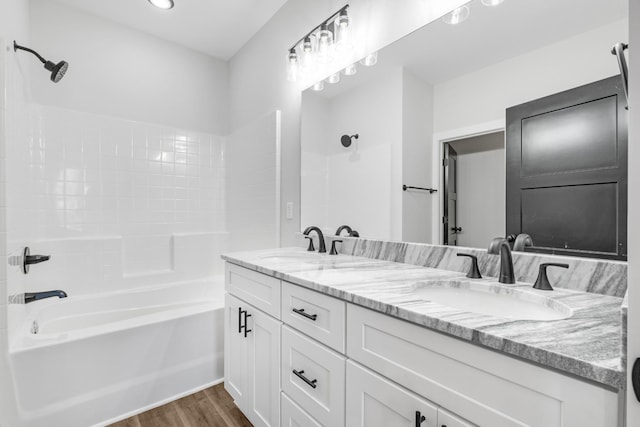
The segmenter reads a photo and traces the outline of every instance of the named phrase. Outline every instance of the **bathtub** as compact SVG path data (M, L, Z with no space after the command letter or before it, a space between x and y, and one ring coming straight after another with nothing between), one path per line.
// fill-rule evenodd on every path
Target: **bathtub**
M224 277L144 288L139 290L45 300L28 306L30 312L21 336L11 344L10 358L20 413L25 426L49 426L82 427L108 424L220 382L223 377L223 301ZM33 334L35 320L38 332Z

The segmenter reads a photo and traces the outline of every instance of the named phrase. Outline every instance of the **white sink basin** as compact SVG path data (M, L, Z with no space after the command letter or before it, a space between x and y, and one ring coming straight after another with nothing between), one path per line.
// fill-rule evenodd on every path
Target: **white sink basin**
M285 253L270 255L261 256L260 259L261 260L272 262L291 262L296 260L301 261L305 261L321 259L319 258L322 256L314 252L295 252L293 253Z
M526 288L512 287L494 282L450 280L446 281L427 282L417 285L412 292L418 299L422 299L463 311L511 319L528 320L559 320L567 318L573 314L570 307L542 293L548 291L539 291Z

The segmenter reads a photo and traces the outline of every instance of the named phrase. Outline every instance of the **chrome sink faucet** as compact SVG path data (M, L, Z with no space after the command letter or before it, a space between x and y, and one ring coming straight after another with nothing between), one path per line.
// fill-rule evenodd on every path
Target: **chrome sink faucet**
M500 270L498 280L500 283L509 284L514 284L516 283L513 263L510 246L506 238L495 237L490 243L487 253L494 255L500 255Z
M319 227L314 226L310 226L305 229L303 233L305 236L309 236L309 235L312 231L316 231L319 241L319 247L318 252L321 253L326 253L326 248L324 238L324 236L322 232Z

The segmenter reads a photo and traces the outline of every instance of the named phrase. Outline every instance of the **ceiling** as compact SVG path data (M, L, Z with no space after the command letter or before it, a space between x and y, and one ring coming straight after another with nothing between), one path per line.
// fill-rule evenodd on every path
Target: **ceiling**
M98 16L103 17L135 29L184 46L224 60L229 60L248 41L253 37L287 0L175 0L175 7L168 11L155 8L146 0L56 0L62 3Z
M471 12L468 20L458 25L448 25L441 20L437 20L397 41L379 52L377 66L368 68L359 66L356 78L342 78L339 84L325 85L325 89L317 94L327 98L338 96L358 86L375 81L386 72L390 72L400 66L411 71L428 83L435 85L576 35L627 18L627 0L508 0L499 6L492 8L482 6L479 0L468 2ZM566 52L570 58L572 52Z

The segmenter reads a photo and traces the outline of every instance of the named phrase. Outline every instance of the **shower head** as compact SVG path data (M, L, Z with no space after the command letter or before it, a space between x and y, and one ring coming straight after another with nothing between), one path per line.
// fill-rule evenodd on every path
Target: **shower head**
M26 51L31 53L37 57L44 65L44 68L51 72L51 81L55 83L59 82L64 76L68 68L69 64L65 61L61 61L56 64L52 62L45 59L34 50L18 45L14 40L14 51L17 51L18 49Z
M359 138L359 134L348 136L350 135L342 135L341 140L341 144L346 148L350 147L352 143L352 139L355 138L356 140Z
M55 83L59 82L64 76L68 68L68 63L65 61L60 61L57 65L50 61L46 61L45 66L47 70L51 71L51 81Z

